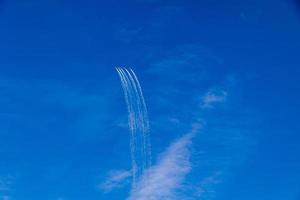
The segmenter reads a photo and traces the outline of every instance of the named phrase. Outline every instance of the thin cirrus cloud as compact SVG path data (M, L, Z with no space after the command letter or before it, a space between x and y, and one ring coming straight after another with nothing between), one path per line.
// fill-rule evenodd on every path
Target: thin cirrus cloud
M183 189L184 185L184 181L186 177L192 170L192 165L190 159L191 155L190 148L192 141L193 136L198 132L200 128L200 124L194 124L193 129L182 137L170 145L167 149L161 156L157 164L153 166L150 170L150 175L148 179L146 177L148 173L145 173L145 176L139 181L136 189L131 191L128 200L162 200L160 199L171 200L181 199L183 198L178 192Z
M195 190L194 195L196 199L201 198L205 199L209 198L209 199L214 197L215 195L215 191L214 187L215 185L220 183L220 176L221 176L223 172L221 171L217 171L212 174L212 175L205 178L200 182L199 186L194 189Z
M9 200L10 198L10 196L8 194L11 192L12 188L13 181L13 177L9 176L4 176L0 177L0 200Z
M10 196L4 195L5 196L1 196L1 200L11 200Z
M7 191L11 190L10 189L10 185L11 185L10 181L9 181L6 179L0 179L0 192Z
M109 173L108 177L105 182L99 185L99 188L104 192L109 192L114 189L119 188L125 185L126 180L131 177L131 172L126 170L114 170L110 172Z
M213 90L208 91L202 98L201 107L204 108L212 108L215 104L220 103L226 101L228 94L225 90L217 89Z

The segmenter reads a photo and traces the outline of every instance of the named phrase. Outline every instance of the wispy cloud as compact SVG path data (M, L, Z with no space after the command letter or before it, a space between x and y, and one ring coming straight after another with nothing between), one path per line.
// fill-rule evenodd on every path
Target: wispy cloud
M5 192L10 191L13 183L13 177L11 176L1 176L0 179L0 192Z
M10 196L4 195L5 196L0 196L0 200L11 200Z
M125 183L131 175L131 173L130 171L122 170L115 170L110 172L109 172L108 176L105 182L99 185L99 187L102 191L106 192L110 192L112 190L116 188L120 188L120 187L124 186Z
M196 192L194 194L195 198L199 199L200 198L206 199L209 198L213 198L215 195L215 191L213 187L217 184L221 182L219 179L222 174L221 170L216 172L215 171L212 175L205 178L201 181L199 186L196 189L195 187Z
M149 178L145 178L149 173L145 173L144 177L141 178L136 189L132 190L128 200L160 200L162 199L167 200L171 200L181 199L178 193L182 188L186 176L192 169L192 167L190 159L191 153L189 148L192 142L192 138L199 129L201 124L195 124L192 130L188 133L170 145L167 149L161 156L157 164L149 170L150 174Z
M11 199L10 195L8 195L11 191L12 190L13 178L12 176L1 176L0 179L0 200L9 200Z
M214 106L215 104L224 102L225 101L226 101L228 94L225 90L219 89L215 89L208 91L204 96L203 94L202 99L201 106L203 108L210 108Z

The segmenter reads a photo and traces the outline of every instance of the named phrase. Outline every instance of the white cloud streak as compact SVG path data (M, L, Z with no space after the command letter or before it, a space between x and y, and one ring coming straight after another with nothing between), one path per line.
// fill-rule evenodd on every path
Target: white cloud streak
M202 102L201 107L204 108L209 108L213 107L214 104L219 103L226 101L227 95L228 95L226 91L222 90L209 90L202 98Z
M116 188L118 188L122 187L127 179L131 176L131 171L121 170L110 171L108 177L105 182L99 185L99 187L102 191L106 192L110 192L112 190Z
M146 177L142 177L140 181L139 181L135 190L132 190L128 200L160 200L162 199L167 200L171 200L182 199L178 193L180 189L182 189L186 175L192 170L190 159L191 153L189 148L193 137L200 127L200 124L195 124L190 132L185 135L170 145L166 151L162 154L157 164L150 169L150 176L148 180Z
M11 198L8 194L11 192L12 188L13 181L13 177L8 175L9 176L1 176L0 179L0 200L10 200Z
M196 191L194 195L196 199L200 199L198 198L205 199L209 199L213 198L215 194L215 190L213 189L214 185L215 185L220 183L219 177L222 175L222 171L218 171L216 172L215 172L210 176L207 177L202 180L199 186L200 187L195 188Z
M3 196L2 197L1 195L0 200L11 200L11 198L9 196L5 195Z
M13 183L13 177L11 176L0 176L0 192L5 192L10 191Z

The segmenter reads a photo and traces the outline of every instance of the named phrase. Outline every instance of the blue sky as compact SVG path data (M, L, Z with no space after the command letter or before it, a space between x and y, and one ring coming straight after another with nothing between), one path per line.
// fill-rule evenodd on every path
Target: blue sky
M0 200L112 200L142 198L140 193L135 195L130 191L131 169L126 107L119 79L114 67L121 66L133 68L139 77L143 88L150 119L154 177L168 177L173 187L162 181L151 181L157 199L162 199L161 195L168 195L166 199L229 200L300 200L300 172L299 97L300 8L296 1L280 0L230 0L226 1L216 0L130 0L126 1L62 0L0 0ZM170 159L170 166L163 165ZM196 134L192 137L188 137L191 132Z

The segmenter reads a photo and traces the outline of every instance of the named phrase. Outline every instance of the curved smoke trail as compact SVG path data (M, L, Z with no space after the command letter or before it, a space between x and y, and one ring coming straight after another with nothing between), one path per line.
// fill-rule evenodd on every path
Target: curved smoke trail
M143 95L142 89L140 85L139 81L135 73L132 69L121 68L117 67L116 70L120 78L127 106L128 114L128 121L130 133L130 144L132 164L132 189L135 191L137 182L143 174L149 177L149 170L151 163L151 150L149 130L149 123L146 104Z

